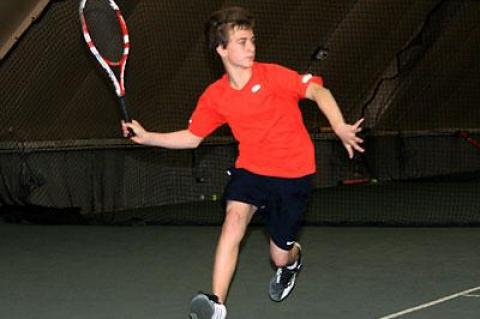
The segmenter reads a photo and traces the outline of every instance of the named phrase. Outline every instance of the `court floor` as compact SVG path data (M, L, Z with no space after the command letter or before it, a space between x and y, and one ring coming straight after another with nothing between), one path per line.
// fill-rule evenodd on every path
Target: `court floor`
M255 226L250 229L241 253L239 265L228 300L229 319L270 318L388 319L392 318L413 319L436 318L474 319L480 315L480 228L443 228L305 227L301 235L305 264L292 295L282 303L270 302L267 293L267 286L273 271L269 263L266 237L261 226ZM219 226L53 226L4 224L0 225L0 318L17 319L77 319L126 319L187 318L190 299L197 290L209 290L212 260Z

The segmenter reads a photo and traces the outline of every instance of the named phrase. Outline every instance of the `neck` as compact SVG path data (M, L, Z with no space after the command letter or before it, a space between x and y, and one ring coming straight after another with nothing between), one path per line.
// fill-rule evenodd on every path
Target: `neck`
M247 83L250 79L252 75L252 68L245 68L229 66L226 66L226 71L228 76L228 80L231 87L238 90L242 89Z

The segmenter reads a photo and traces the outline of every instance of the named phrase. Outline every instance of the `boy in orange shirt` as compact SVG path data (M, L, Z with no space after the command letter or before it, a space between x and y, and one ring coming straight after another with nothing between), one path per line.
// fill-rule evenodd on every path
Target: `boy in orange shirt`
M217 246L213 272L213 294L198 293L192 300L190 318L195 319L225 319L227 314L225 303L228 291L237 263L240 245L250 221L255 213L263 215L270 238L270 256L277 269L269 285L269 297L275 301L283 301L294 287L296 275L302 266L301 249L296 237L311 189L311 176L315 171L314 147L304 123L298 104L300 99L307 98L316 102L347 150L350 159L356 151L363 152L362 141L356 134L360 131L361 119L352 125L345 123L339 108L329 90L323 87L322 78L310 75L301 75L280 65L255 62L254 20L248 12L238 7L229 7L213 13L206 24L206 35L209 49L216 52L222 60L226 74L208 87L200 97L186 129L168 133L156 133L147 131L137 122L123 123L123 132L127 137L129 127L136 134L130 139L136 143L174 149L195 148L214 130L224 124L229 125L235 138L239 144L239 154L234 167L229 170L230 180L225 189L224 198L226 214Z

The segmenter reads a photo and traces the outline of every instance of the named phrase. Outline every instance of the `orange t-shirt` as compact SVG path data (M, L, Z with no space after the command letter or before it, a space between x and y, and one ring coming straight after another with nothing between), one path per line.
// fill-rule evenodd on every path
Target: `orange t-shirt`
M228 124L235 138L239 143L239 153L235 166L261 175L278 177L291 178L301 177L315 172L315 160L314 147L309 134L304 124L302 116L298 103L300 99L305 97L307 86L313 81L321 85L323 80L319 77L308 75L303 76L287 68L274 64L254 63L250 80L241 90L234 89L230 86L226 75L209 86L201 96L190 120L189 129L195 136L204 137L208 135L221 125Z

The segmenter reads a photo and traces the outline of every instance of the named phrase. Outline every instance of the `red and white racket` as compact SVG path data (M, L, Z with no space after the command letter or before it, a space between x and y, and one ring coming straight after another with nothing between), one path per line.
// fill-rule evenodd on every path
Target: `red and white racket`
M121 107L122 117L127 122L131 122L127 109L125 83L125 69L130 49L130 45L128 31L126 23L118 6L113 0L80 0L79 11L83 34L85 40L91 52L99 64L106 72L113 85L115 92L119 99ZM134 134L131 130L129 134Z

